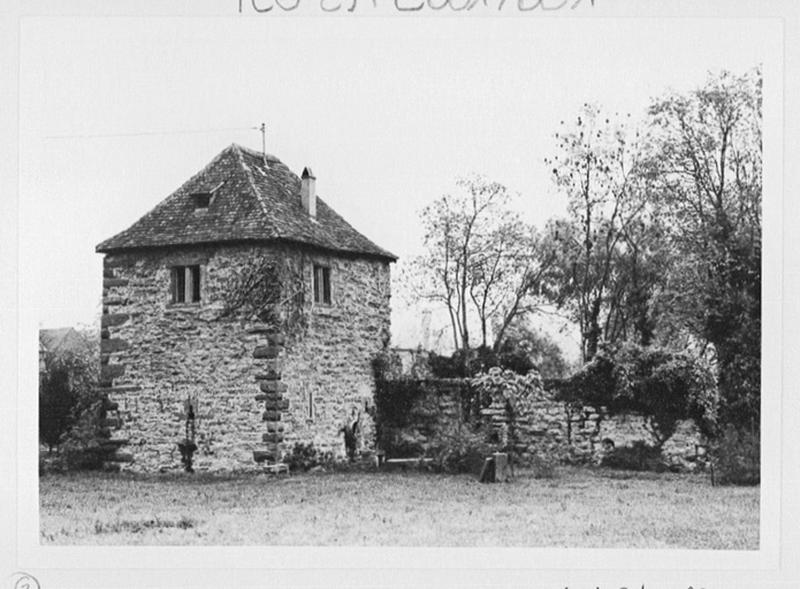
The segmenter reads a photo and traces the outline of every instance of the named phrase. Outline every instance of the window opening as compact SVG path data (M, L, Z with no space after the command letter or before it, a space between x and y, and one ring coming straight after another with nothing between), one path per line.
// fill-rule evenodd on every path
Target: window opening
M313 283L314 299L314 303L331 304L331 293L330 268L325 266L315 265L314 268Z
M199 302L201 290L201 274L199 265L193 265L191 266L176 266L172 268L172 303L178 303Z

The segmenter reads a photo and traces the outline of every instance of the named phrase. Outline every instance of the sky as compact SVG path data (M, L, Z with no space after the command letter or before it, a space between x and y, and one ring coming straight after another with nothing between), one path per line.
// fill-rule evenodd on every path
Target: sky
M420 250L419 209L453 188L456 177L477 172L508 186L518 196L516 204L528 220L539 225L564 211L564 197L556 192L543 161L553 150L553 134L562 120L573 120L584 101L639 117L652 99L670 88L685 92L702 84L708 72L726 69L741 72L761 63L775 44L774 23L749 19L664 19L360 18L352 19L300 18L269 19L189 18L61 18L26 18L21 31L20 98L20 302L37 314L42 328L91 323L100 315L102 257L93 250L100 241L128 227L233 142L260 150L262 136L253 127L267 123L267 150L297 172L310 165L317 176L317 193L366 236L406 260ZM413 346L418 335L419 312L394 299L394 343Z

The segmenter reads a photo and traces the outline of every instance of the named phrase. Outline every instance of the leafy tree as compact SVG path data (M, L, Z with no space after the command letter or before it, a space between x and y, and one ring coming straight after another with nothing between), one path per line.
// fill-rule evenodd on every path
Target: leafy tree
M92 338L81 336L81 340L67 348L51 351L46 354L44 371L40 378L39 401L39 439L52 451L66 441L75 438L93 437L100 425L95 418L101 398L97 388L99 366L98 347Z
M547 334L533 330L530 326L522 322L515 322L507 332L505 337L498 350L498 366L512 370L517 373L524 374L533 368L537 369L542 378L547 379L563 378L567 372L568 365L559 346Z
M647 164L650 187L669 230L669 238L676 254L670 271L671 283L666 295L672 299L671 312L674 319L713 345L717 363L723 418L726 422L757 428L760 409L761 241L761 118L761 71L757 69L740 76L727 72L710 76L704 87L686 94L670 94L654 102L650 109L652 144Z
M425 231L423 240L425 253L412 260L405 278L412 288L414 299L432 301L443 305L449 313L455 350L469 350L472 346L470 327L478 324L480 331L480 347L497 349L507 328L514 319L534 310L538 304L537 297L553 257L544 255L539 245L540 239L534 228L523 222L518 214L510 208L511 196L505 186L478 176L459 180L457 184L461 191L457 196L444 195L423 209L421 219ZM490 339L490 326L497 325L495 337Z
M549 223L547 248L556 255L558 289L553 294L556 302L570 309L580 329L583 361L590 361L596 352L605 332L612 328L615 308L620 308L625 296L617 287L625 283L617 277L621 268L618 262L626 247L638 244L632 226L643 219L646 203L641 193L638 135L622 117L606 115L593 105L585 104L574 125L555 134L557 144L556 155L545 163L552 167L553 180L568 198L569 218ZM638 260L638 249L632 248L636 255L630 260Z
M60 363L51 367L42 377L40 381L39 402L39 437L41 442L47 445L49 452L58 447L74 421L74 409L76 402L76 397L72 389L70 371L66 365Z
M709 438L716 435L718 396L713 374L701 361L685 352L673 352L653 346L644 347L629 343L616 347L603 347L579 372L557 385L559 398L569 403L605 407L610 414L638 413L642 415L657 446L661 445L673 435L679 421L691 418Z

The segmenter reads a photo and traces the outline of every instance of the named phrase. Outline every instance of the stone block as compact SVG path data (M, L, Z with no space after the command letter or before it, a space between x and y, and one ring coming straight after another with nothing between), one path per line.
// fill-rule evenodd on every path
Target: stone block
M101 382L107 382L115 378L119 377L123 375L125 371L125 366L121 364L109 364L101 366L101 372L100 376Z
M258 359L274 359L278 357L280 353L281 348L274 346L266 346L262 345L256 347L253 352L253 358Z
M106 428L115 428L113 429L119 428L122 424L121 420L117 418L106 418L101 421L101 427Z
M141 387L137 385L120 385L116 386L100 387L99 392L106 394L122 393L129 392L136 392L141 390Z
M278 401L284 398L281 394L273 393L261 393L254 396L256 402L267 402Z
M280 411L269 410L262 413L262 419L265 421L280 421L282 416Z
M281 372L272 369L268 369L263 372L258 373L254 376L256 381L260 381L265 380L270 381L281 380Z
M108 459L111 462L134 462L134 455L129 452L120 452L118 451L111 455Z
M101 327L118 326L123 324L128 321L129 317L128 313L109 313L101 316Z
M285 411L289 409L289 400L284 399L280 400L271 400L266 402L266 409L269 411Z
M267 450L253 450L253 457L254 461L258 463L266 462L270 462L276 459L274 452Z
M100 349L101 353L112 353L121 351L125 350L129 348L129 343L123 339L117 338L112 338L108 339L101 340Z
M283 442L283 435L280 433L266 433L262 435L262 441L269 444L274 442L275 444Z
M266 324L261 323L253 324L246 328L246 333L251 334L262 334L273 333L275 329L273 326Z
M101 449L107 451L115 451L121 447L129 444L129 440L121 438L111 438L99 442L98 444Z
M262 392L267 393L282 394L287 392L288 388L286 384L279 381L262 381L259 386Z
M275 346L277 347L285 345L286 338L285 338L284 334L280 333L272 333L267 335L267 340L271 346Z
M104 278L103 283L103 288L110 288L123 286L127 286L130 282L126 279L112 278Z

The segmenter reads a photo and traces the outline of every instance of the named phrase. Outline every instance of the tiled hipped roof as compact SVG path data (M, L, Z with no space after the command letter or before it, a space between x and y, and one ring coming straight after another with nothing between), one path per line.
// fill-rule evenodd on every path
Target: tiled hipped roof
M396 260L396 256L379 247L357 231L318 197L316 219L312 219L303 209L300 193L301 180L287 166L271 155L266 155L266 165L262 154L233 144L218 155L201 171L126 230L100 243L95 251L106 253L129 249L237 241L281 241L299 243L329 250ZM207 210L196 210L192 195L198 193L214 194Z

